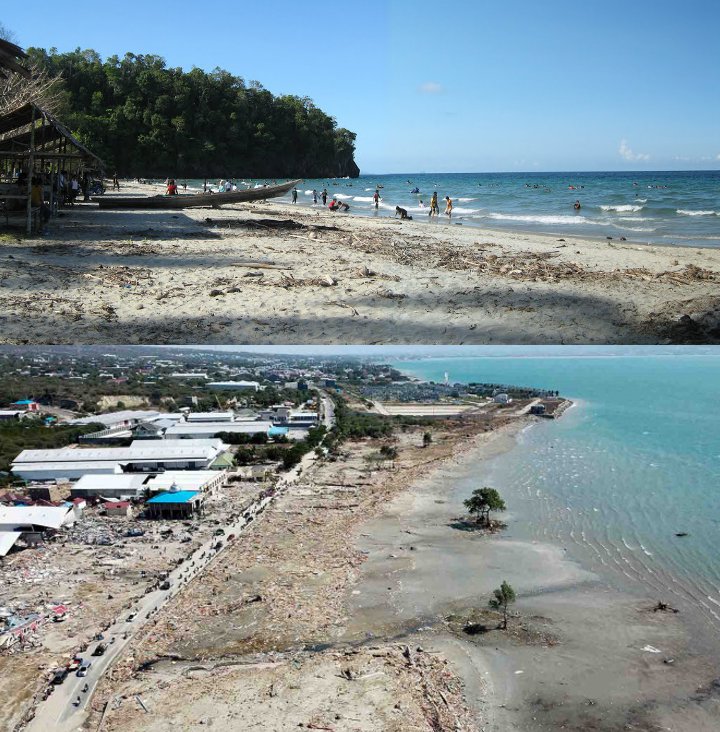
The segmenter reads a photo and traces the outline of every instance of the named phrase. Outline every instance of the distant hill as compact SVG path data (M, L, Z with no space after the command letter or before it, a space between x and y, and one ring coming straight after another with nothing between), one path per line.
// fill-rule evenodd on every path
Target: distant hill
M249 83L219 68L210 73L196 68L186 72L179 68L168 68L161 56L126 54L122 59L115 55L103 61L96 51L77 49L69 53L33 48L27 50L31 61L64 80L64 94L59 116L112 170L124 177L231 177L270 178L359 176L354 159L356 133L337 127L335 120L313 104L312 100L295 96L275 96L256 82Z

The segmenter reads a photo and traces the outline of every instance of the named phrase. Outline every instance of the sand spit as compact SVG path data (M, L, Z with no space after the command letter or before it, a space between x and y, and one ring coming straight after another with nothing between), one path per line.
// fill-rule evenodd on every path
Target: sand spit
M225 208L178 211L101 211L88 204L65 210L44 235L26 240L4 233L0 250L0 340L5 343L387 343L707 343L720 341L720 250L639 245L625 242L477 230L441 221L434 225L383 218L374 219L270 202Z

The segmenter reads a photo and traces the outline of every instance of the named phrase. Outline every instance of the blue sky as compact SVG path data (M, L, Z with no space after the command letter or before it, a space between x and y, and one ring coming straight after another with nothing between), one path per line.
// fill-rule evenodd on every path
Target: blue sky
M3 7L2 20L23 46L56 47L60 50L92 47L104 56L128 51L163 55L170 66L213 68L218 65L248 80L258 80L273 93L309 96L342 125L357 132L357 161L364 173L482 171L720 169L720 97L718 93L720 4L703 0L642 0L593 3L521 0L505 3L458 0L452 3L400 0L334 4L278 0L230 3L172 2L77 3L72 12L58 12L57 2L37 1Z

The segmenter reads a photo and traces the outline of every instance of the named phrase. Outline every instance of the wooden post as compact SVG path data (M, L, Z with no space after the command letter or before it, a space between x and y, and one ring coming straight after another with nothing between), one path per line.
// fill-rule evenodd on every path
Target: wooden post
M49 202L50 208L50 212L52 216L56 216L57 212L55 209L55 187L56 175L53 169L50 175L50 198Z
M32 234L32 175L34 163L35 124L35 108L33 104L32 111L30 149L28 161L27 199L27 215L26 232L28 236Z

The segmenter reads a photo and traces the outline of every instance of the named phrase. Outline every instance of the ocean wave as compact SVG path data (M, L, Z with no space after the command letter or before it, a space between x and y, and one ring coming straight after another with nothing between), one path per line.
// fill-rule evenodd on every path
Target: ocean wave
M614 221L633 222L633 223L642 222L653 221L654 219L650 217L619 217Z
M355 196L354 195L353 200L357 202L371 202L374 200L372 196Z
M568 215L529 215L490 213L478 218L488 218L501 221L505 220L510 221L556 225L573 224L602 225L602 222L594 221L582 216Z
M455 199L457 202L461 202L465 203L474 201L479 200L475 197L476 198L465 198L462 197Z
M607 212L615 212L619 213L638 212L643 209L643 205L635 205L627 204L625 205L602 205L599 207L602 211Z
M679 215L693 216L697 216L716 215L716 212L712 210L693 210L677 209L676 212Z

